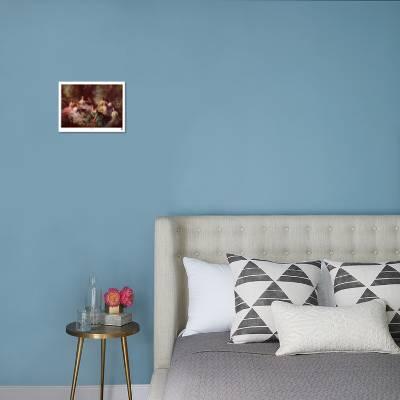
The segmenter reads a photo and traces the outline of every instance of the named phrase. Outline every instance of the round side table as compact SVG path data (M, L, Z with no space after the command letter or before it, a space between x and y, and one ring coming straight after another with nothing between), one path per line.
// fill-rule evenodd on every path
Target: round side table
M66 326L66 333L70 335L78 338L75 361L73 376L70 395L70 400L74 400L82 351L83 347L84 339L94 339L101 340L101 376L100 399L103 400L104 388L104 374L105 364L106 342L107 339L120 338L121 340L124 364L128 395L129 400L132 400L131 380L130 373L129 359L127 341L128 336L136 334L140 329L139 323L132 322L120 327L114 326L101 326L95 327L88 331L83 332L77 329L77 325L74 321Z

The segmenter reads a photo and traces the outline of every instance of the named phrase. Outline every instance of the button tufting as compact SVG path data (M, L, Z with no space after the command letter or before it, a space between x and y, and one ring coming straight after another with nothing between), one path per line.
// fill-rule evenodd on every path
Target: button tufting
M329 252L330 255L333 255L334 253L333 249L332 251L331 249Z
M400 251L399 250L395 250L395 253L396 255L400 254Z
M201 231L200 227L199 229L198 227L196 230L196 234L197 232L199 234Z
M181 254L177 254L177 257L178 259L182 257Z
M355 251L353 249L351 252L351 255L355 256L353 255L355 255Z
M198 257L200 253L197 251L195 253L194 251L194 255L197 257Z
M332 232L333 229L332 226L329 226L328 229L329 232Z
M313 252L309 249L306 251L307 255L311 255L312 253Z
M264 250L262 253L264 257L265 256L269 253L268 252Z
M351 228L351 231L355 231L355 227L353 225Z
M240 227L240 232L244 232L244 230L245 230L243 226Z
M378 251L377 250L373 250L373 254L376 255L378 254Z
M285 256L288 256L289 255L289 251L285 250L284 253Z
M287 226L285 226L284 229L287 233L289 231L289 227Z
M217 228L217 232L222 232L222 228L220 226L218 227Z
M394 230L395 228L395 231L397 231L399 230L399 226L395 226Z
M373 226L372 229L373 231L377 231L377 227L375 226Z

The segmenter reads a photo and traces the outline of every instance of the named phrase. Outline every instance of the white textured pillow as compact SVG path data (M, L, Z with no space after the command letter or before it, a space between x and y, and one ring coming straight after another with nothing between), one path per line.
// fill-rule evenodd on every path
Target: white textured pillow
M234 286L233 277L229 265L225 264L213 264L200 260L184 257L183 261L187 275L189 296L188 319L186 327L181 336L187 336L199 333L218 332L229 331L235 314L234 307L235 302L234 295Z
M374 352L399 354L400 350L389 333L386 316L386 305L384 301L379 299L353 306L341 307L300 306L278 301L274 302L271 306L274 319L279 336L280 347L276 353L276 356L306 353L337 352Z

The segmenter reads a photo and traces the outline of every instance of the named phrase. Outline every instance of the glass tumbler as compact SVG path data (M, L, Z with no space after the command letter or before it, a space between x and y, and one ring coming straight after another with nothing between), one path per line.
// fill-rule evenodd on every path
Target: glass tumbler
M102 325L101 324L103 320L103 314L101 311L97 310L91 310L89 311L90 315L90 320L92 327L94 327L100 325Z
M85 309L81 309L83 310L78 310L77 315L77 329L83 332L92 330L91 329L91 317L90 312Z

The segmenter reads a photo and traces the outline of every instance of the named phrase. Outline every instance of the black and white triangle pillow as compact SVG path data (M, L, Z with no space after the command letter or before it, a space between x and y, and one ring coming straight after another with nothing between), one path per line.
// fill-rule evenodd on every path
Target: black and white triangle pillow
M385 300L390 333L395 340L400 340L400 261L377 262L367 263L345 262L340 262L324 260L326 266L330 273L333 286L335 302L337 306L346 306L361 303L378 298Z
M234 277L235 287L235 309L236 313L231 330L231 342L236 343L277 341L277 333L272 314L271 305L273 301L278 300L299 305L318 305L317 294L317 287L320 276L321 261L294 263L275 263L267 260L251 259L231 254L226 254Z

